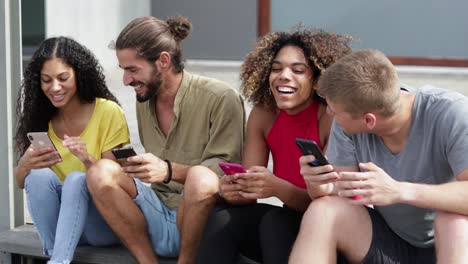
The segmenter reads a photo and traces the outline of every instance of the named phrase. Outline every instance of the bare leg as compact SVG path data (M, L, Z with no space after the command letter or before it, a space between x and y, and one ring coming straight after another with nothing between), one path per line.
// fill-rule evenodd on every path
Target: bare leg
M92 196L95 204L104 219L124 244L130 251L140 264L147 263L158 263L157 259L148 236L146 222L142 212L132 199L138 194L133 180L122 173L120 165L110 160L103 159L97 162L88 170L87 181L88 189Z
M435 231L435 243L436 247L437 263L448 263L455 264L468 263L468 253L466 249L468 248L468 216L455 214L444 212L438 212L434 223Z
M366 209L362 206L353 206L344 199L336 197L323 197L313 201L307 210L303 217L299 233L292 251L289 263L309 263L312 259L319 263L336 263L337 255L337 250L345 256L349 263L360 263L366 255L370 247L372 236L372 223Z
M198 248L208 217L216 202L219 188L219 177L212 171L206 167L202 166L193 166L187 173L184 190L183 200L180 207L178 208L177 221L181 236L181 248L178 263L194 263Z

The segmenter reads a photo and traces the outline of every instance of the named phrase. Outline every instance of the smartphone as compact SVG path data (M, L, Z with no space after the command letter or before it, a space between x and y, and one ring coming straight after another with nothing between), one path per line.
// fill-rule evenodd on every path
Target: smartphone
M61 157L50 138L47 132L29 132L28 134L27 132L27 137L33 147L50 147L56 151L59 159L60 158L61 160Z
M239 164L226 162L219 162L219 166L226 175L230 175L238 173L245 173L247 172L243 166Z
M132 156L136 156L137 154L134 149L131 145L130 145L119 148L112 149L112 152L115 157L116 158L118 163L122 166L126 166L130 165L130 162L127 161L127 157L128 158Z
M330 164L320 149L315 141L298 138L296 138L295 141L296 145L300 148L301 152L305 155L313 155L316 159L313 161L308 164L313 167L326 165Z

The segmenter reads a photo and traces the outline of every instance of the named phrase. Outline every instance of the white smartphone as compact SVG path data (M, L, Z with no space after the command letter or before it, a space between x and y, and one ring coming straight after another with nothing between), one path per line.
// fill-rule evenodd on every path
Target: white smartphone
M58 152L50 138L47 132L30 132L26 134L33 147L50 147L54 149L58 154Z

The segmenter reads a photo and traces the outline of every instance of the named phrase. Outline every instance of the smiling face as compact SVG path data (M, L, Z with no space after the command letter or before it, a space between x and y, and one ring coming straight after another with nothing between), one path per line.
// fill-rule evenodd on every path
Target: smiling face
M63 62L63 60L59 58L53 58L44 62L41 71L41 88L44 93L54 106L58 108L64 107L74 101L79 101L76 84L75 72L73 68Z
M271 91L275 99L278 108L285 111L289 114L295 114L300 112L310 105L313 91L313 82L312 71L307 62L302 49L296 46L287 45L281 48L272 62L272 66L269 78L269 83Z
M116 51L120 67L124 70L123 81L124 85L133 87L136 94L136 97L139 102L144 102L156 95L162 83L161 73L157 71L156 66L150 63L145 59L137 55L136 49L122 49Z

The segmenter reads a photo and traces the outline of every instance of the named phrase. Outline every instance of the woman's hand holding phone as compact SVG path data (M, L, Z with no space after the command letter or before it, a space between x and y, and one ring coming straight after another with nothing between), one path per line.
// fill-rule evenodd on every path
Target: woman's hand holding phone
M242 191L243 186L239 184L234 181L234 175L224 175L220 180L220 186L219 195L225 200L229 203L236 204L244 204L252 201L248 200L246 200L240 195L241 189Z
M235 181L243 187L240 193L242 197L249 199L256 200L254 199L268 198L273 196L277 196L277 192L281 187L281 179L273 175L273 173L266 168L262 166L254 166L249 169L249 174L239 174L235 177Z
M225 162L219 162L219 166L225 174L220 181L220 186L219 195L225 200L229 203L234 204L245 204L254 202L255 200L250 199L246 199L242 197L241 192L245 186L237 182L236 179L238 179L239 175L243 175L244 173L248 173L246 169L242 165L233 163Z
M50 167L62 161L56 150L48 146L46 147L36 147L30 146L21 157L18 163L18 168L22 170L28 174L31 169L38 169L43 168Z
M36 169L50 167L62 161L60 156L52 142L49 137L47 132L27 132L27 137L31 143L29 147L22 156L19 161L17 167L28 175L31 169Z

